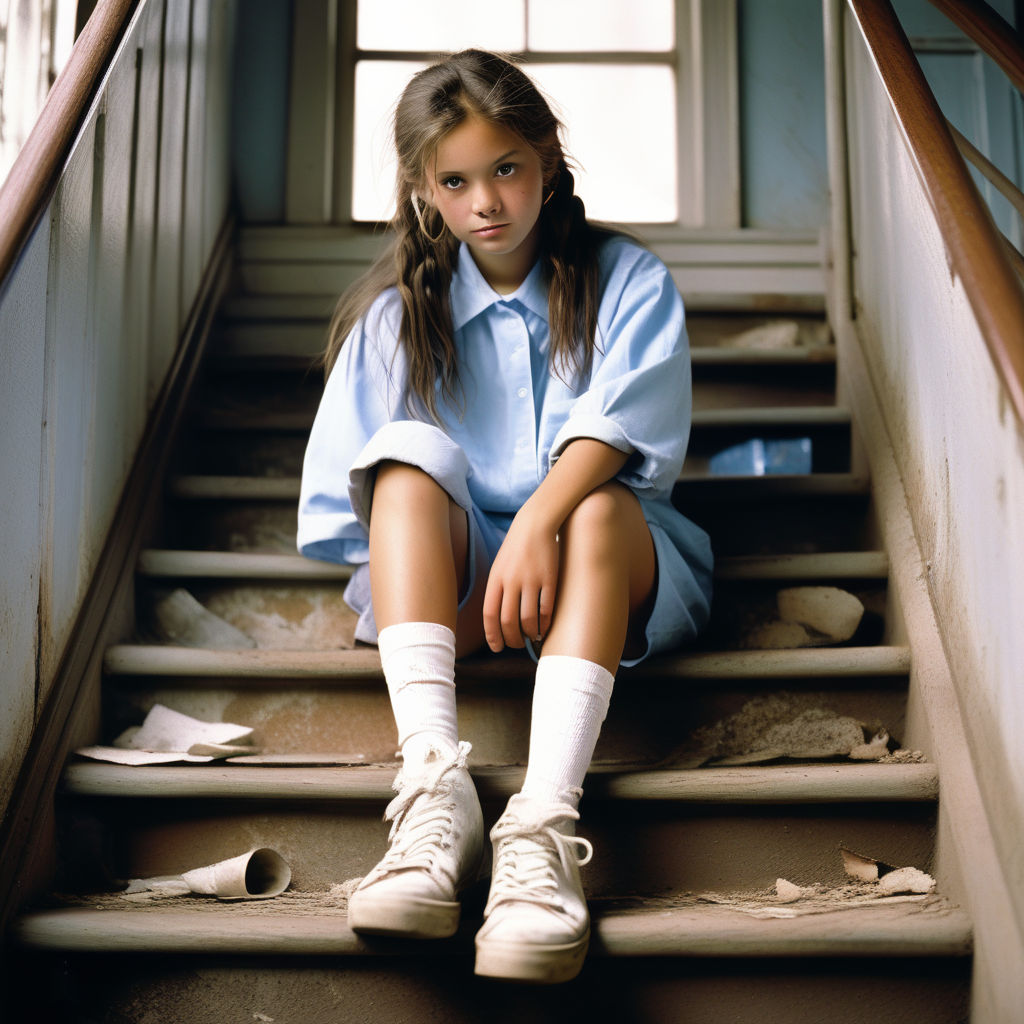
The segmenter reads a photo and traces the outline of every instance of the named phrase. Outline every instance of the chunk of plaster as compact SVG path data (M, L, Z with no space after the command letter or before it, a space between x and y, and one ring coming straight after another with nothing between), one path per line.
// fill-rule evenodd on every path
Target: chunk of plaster
M913 867L901 867L888 872L879 879L878 890L886 895L907 894L926 894L932 892L936 885L935 879L928 874Z
M853 595L836 587L795 587L779 590L777 597L779 615L783 620L797 623L815 630L837 642L848 640L856 632L864 613L864 605Z

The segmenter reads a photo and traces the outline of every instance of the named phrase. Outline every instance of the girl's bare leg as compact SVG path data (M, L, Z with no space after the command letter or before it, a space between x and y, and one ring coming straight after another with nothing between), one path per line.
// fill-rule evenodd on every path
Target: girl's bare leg
M431 477L416 467L398 462L384 462L377 469L369 535L371 589L378 630L403 622L434 622L455 631L459 656L477 649L483 642L482 613L483 587L478 585L460 614L458 610L459 596L467 582L469 534L467 515Z
M385 815L393 822L389 851L361 882L349 901L349 924L356 931L418 937L446 937L456 932L460 914L460 893L476 879L483 856L483 819L475 788L466 766L470 745L459 741L454 682L459 595L465 582L469 539L467 516L432 478L413 466L389 461L378 466L370 526L370 575L381 660L404 761L395 785L398 794Z
M631 620L635 627L642 627L656 581L656 561L653 542L638 500L626 486L612 482L596 489L580 502L560 531L561 567L552 626L543 642L544 655L568 655L595 662L614 675L627 642Z
M622 485L611 483L597 488L581 501L559 531L559 579L553 620L538 664L534 690L528 768L521 793L513 796L491 835L494 848L494 867L484 926L476 936L476 974L524 980L565 981L579 973L589 942L589 918L578 868L590 859L592 844L573 835L581 788L610 700L616 670L628 638L631 617L637 634L647 615L657 576L653 541L636 497Z

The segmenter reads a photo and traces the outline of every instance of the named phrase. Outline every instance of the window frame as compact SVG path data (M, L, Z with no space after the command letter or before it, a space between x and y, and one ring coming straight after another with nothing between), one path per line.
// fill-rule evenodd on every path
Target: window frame
M671 223L644 223L635 225L646 237L670 239L695 228L735 229L740 227L740 194L736 0L675 0L675 47L658 51L528 51L512 55L528 67L546 63L613 64L656 64L671 67L676 79L677 219ZM330 224L360 230L374 225L353 221L351 204L356 63L363 60L434 61L436 51L360 50L356 42L357 0L294 0L285 216L288 224Z

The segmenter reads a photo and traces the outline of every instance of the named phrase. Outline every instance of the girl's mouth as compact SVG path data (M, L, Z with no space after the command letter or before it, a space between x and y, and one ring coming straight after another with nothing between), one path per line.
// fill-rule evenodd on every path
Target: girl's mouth
M491 237L509 225L505 224L495 224L476 229L472 232L475 236L483 238Z

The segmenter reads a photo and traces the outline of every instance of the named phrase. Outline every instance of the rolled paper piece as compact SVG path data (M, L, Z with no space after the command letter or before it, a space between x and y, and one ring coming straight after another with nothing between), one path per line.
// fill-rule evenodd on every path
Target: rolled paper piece
M291 875L290 867L276 851L268 848L258 848L236 857L185 872L181 876L193 893L214 895L223 900L242 899L266 899L280 895L290 885Z

